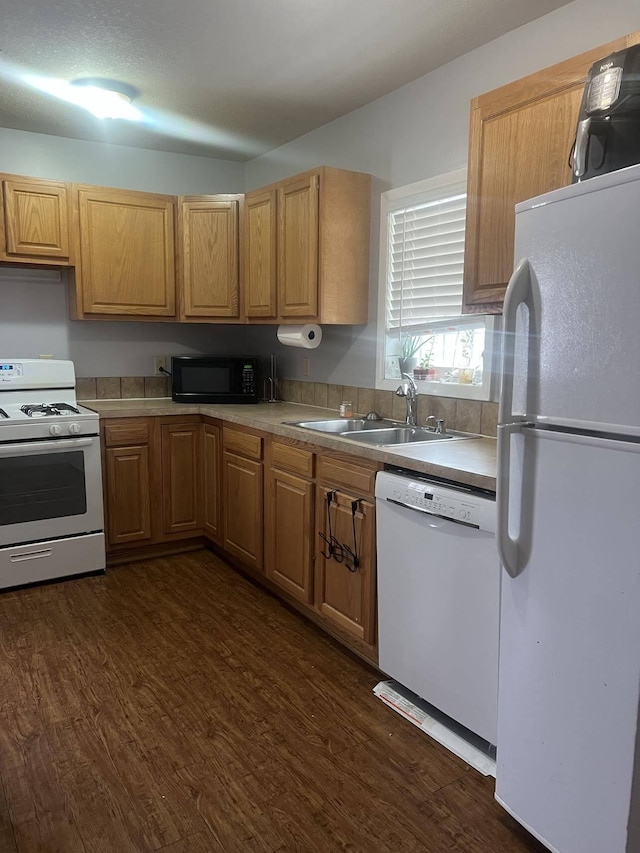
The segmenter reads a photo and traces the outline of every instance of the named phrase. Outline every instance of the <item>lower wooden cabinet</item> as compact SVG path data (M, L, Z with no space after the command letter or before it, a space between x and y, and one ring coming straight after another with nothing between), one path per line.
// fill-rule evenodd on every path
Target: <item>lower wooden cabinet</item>
M203 451L202 470L204 479L203 490L203 525L206 533L214 542L221 544L223 539L222 528L221 503L221 428L217 425L205 422L203 426Z
M149 449L148 445L140 446L110 447L105 450L105 471L107 502L106 508L107 520L106 526L108 545L115 545L136 542L141 543L151 539L150 482Z
M373 644L375 639L375 506L372 502L349 493L322 485L318 487L317 506L317 550L315 588L315 604L321 613L340 628L367 644Z
M266 572L269 579L294 597L309 604L313 597L313 543L314 507L314 484L294 474L272 468L269 475L265 513L266 528L269 533L267 540Z
M162 454L162 491L163 533L169 534L192 531L202 526L200 520L200 497L201 489L200 468L202 424L163 424L161 436Z
M262 437L250 432L225 426L223 430L223 494L224 548L252 569L263 572L263 489Z
M137 546L156 545L198 536L203 532L202 470L201 463L203 426L198 415L181 418L128 418L106 419L102 424L104 451L104 492L107 550L113 554Z
M272 440L267 453L269 464L265 487L265 567L268 580L284 592L289 600L298 601L312 618L368 658L376 659L375 505L373 501L376 466L345 454L329 454L319 448L301 447Z

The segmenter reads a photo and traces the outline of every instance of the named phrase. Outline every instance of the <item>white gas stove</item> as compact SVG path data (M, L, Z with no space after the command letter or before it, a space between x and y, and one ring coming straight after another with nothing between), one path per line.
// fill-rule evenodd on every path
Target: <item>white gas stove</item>
M76 404L74 364L69 361L0 359L0 442L15 439L29 439L98 434L98 414Z
M98 415L76 403L74 366L70 361L0 358L0 588L3 588L105 569L105 555Z

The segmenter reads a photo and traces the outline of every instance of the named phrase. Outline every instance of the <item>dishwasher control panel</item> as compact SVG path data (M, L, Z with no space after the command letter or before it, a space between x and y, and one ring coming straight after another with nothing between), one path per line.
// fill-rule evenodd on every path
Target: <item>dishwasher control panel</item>
M406 488L394 489L393 499L403 504L425 510L433 514L453 519L477 526L479 521L478 505L471 500L453 495L449 492L441 492L434 486L419 482L409 481Z
M490 517L495 516L495 503L492 499L467 493L426 480L386 473L378 475L376 482L376 497L403 506L482 529L494 529L494 524Z

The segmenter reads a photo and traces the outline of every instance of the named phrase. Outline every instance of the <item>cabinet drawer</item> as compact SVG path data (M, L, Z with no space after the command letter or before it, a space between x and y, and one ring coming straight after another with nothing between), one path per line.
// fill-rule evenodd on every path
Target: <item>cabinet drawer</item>
M377 467L368 468L362 463L345 462L344 458L319 456L317 463L317 479L327 484L344 486L360 494L373 494Z
M107 447L133 445L140 445L149 443L149 425L147 419L132 419L126 418L119 420L111 420L105 426L105 443Z
M225 451L229 451L238 455L258 460L262 459L262 437L246 433L224 427L223 430L223 446Z
M310 451L305 450L289 445L273 442L271 447L272 453L272 467L297 473L309 479L313 478L314 472L314 454Z

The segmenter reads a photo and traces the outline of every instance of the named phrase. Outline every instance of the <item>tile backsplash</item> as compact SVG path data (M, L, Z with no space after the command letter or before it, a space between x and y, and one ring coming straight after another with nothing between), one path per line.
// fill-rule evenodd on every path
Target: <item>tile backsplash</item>
M342 400L351 400L355 413L364 414L374 410L384 417L403 420L405 416L405 401L393 392L353 386L346 386L300 380L280 379L279 384L279 395L283 400L317 406L337 411ZM429 415L445 419L446 424L453 429L495 437L497 433L498 403L439 397L419 393L418 400L418 422L423 425ZM127 399L147 397L170 397L169 377L157 376L135 377L116 377L78 378L76 391L79 400L104 399Z
M79 400L109 399L127 399L149 397L166 397L170 395L169 377L159 376L134 377L77 377L76 382L76 393Z

